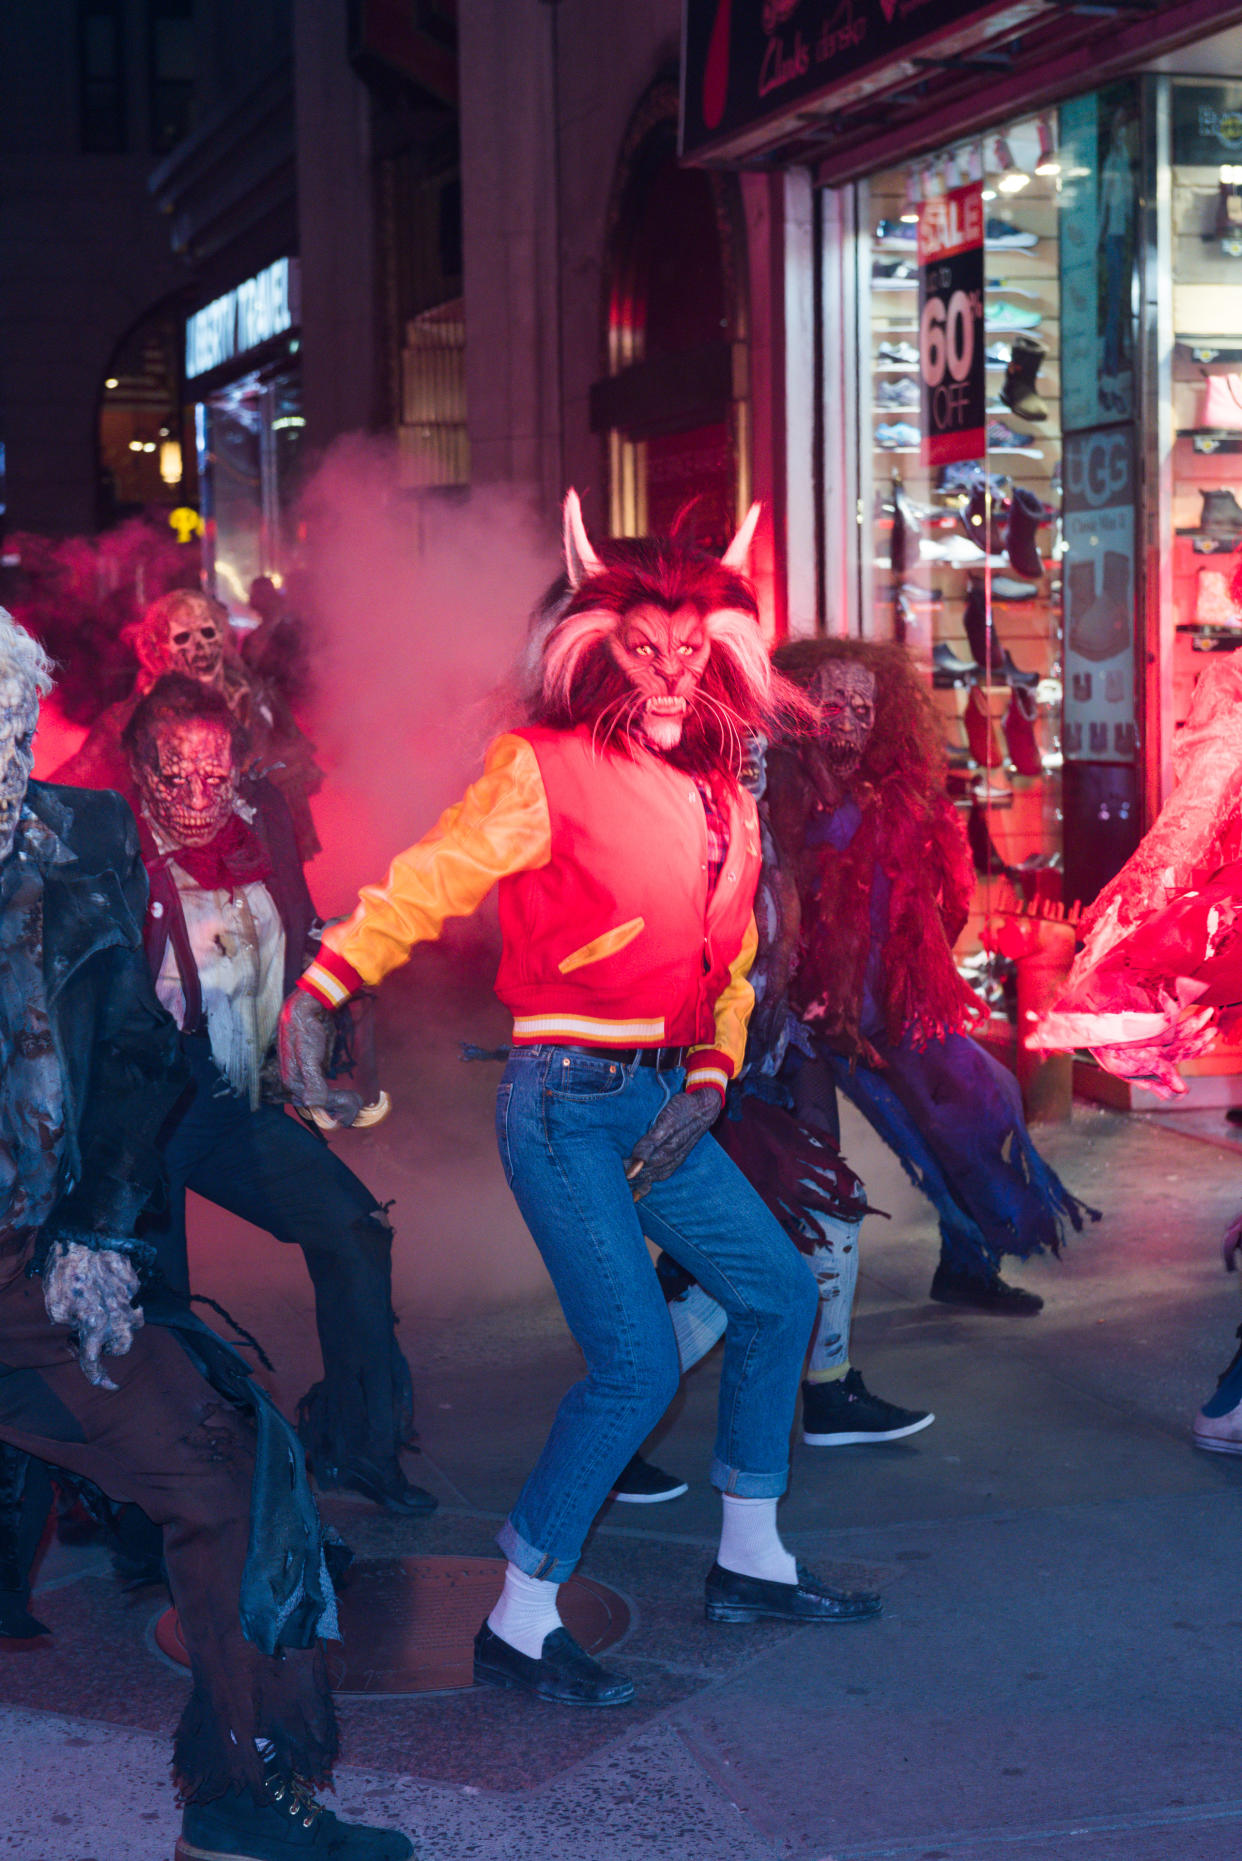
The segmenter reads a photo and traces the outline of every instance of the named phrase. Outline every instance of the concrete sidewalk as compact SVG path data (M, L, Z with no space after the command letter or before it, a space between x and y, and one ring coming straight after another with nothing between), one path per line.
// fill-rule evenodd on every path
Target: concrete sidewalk
M584 1715L493 1692L343 1701L339 1808L410 1829L428 1860L878 1861L1227 1861L1242 1854L1242 1793L1234 1754L1242 1617L1235 1553L1242 1538L1242 1463L1194 1452L1188 1422L1232 1352L1240 1310L1215 1246L1242 1199L1238 1156L1155 1123L1083 1108L1044 1145L1072 1188L1108 1213L1064 1258L1013 1270L1049 1302L1035 1321L955 1314L925 1302L936 1250L931 1221L893 1162L855 1122L845 1148L892 1221L869 1223L853 1357L877 1393L936 1410L936 1426L888 1449L798 1450L781 1528L802 1560L844 1581L877 1581L887 1595L880 1621L842 1629L708 1628L700 1602L719 1506L706 1484L717 1368L713 1357L689 1378L654 1456L693 1482L687 1498L658 1508L614 1507L599 1522L583 1570L632 1602L634 1625L615 1659L640 1685L633 1709ZM43 1649L0 1655L0 1856L32 1861L167 1861L178 1826L166 1780L167 1734L185 1687L149 1642L159 1596L120 1597L101 1553L52 1550L35 1608L57 1633ZM539 1299L449 1325L402 1328L416 1374L424 1453L410 1471L442 1496L441 1512L417 1527L335 1498L325 1508L361 1555L448 1550L484 1556L577 1361L553 1302ZM314 1357L295 1264L240 1229L216 1241L199 1277L269 1344L287 1398L309 1381ZM407 1298L419 1268L412 1243L400 1269Z

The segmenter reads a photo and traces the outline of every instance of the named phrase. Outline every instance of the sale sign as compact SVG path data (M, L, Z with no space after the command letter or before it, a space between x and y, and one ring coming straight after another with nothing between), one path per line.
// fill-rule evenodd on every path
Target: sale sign
M981 184L973 183L921 204L918 227L919 294L919 348L922 394L922 461L929 466L982 458L985 452L984 215Z

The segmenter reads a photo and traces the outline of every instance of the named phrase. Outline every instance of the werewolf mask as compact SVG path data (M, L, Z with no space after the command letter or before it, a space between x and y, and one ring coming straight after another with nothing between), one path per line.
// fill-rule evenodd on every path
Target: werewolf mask
M537 720L562 728L589 724L595 742L631 752L640 745L693 772L721 771L737 779L748 735L771 727L774 711L802 715L801 699L772 670L760 631L754 590L742 571L760 509L755 505L722 559L673 537L612 540L596 551L587 536L577 495L571 491L565 503L565 550L569 600L544 641Z

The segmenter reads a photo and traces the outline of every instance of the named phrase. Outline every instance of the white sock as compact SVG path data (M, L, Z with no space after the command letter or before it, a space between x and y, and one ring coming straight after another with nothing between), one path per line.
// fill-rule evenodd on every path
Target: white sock
M488 1618L488 1624L494 1633L510 1646L533 1659L540 1659L545 1636L562 1626L557 1607L559 1584L530 1576L510 1561L507 1566L501 1595Z
M745 1498L722 1493L722 1529L717 1561L724 1569L763 1580L792 1584L797 1582L796 1561L781 1542L776 1523L777 1500L773 1498Z

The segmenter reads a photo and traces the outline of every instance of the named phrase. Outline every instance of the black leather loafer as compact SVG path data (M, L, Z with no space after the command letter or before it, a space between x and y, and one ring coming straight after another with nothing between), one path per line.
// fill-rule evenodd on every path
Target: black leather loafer
M706 1618L713 1623L751 1623L762 1618L814 1622L848 1622L864 1620L879 1615L883 1604L878 1594L869 1591L849 1592L834 1590L818 1580L799 1562L796 1585L758 1579L726 1570L716 1562L706 1579Z
M583 1650L563 1626L546 1635L539 1660L521 1653L496 1635L485 1621L476 1635L474 1645L474 1684L530 1691L548 1702L597 1707L621 1706L633 1701L635 1690L632 1681L606 1669Z

